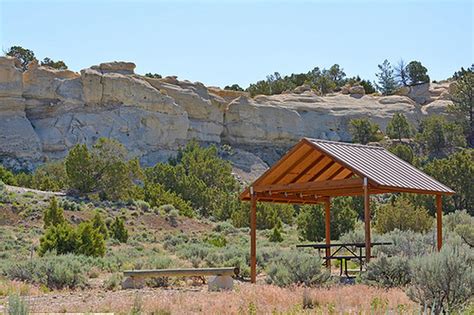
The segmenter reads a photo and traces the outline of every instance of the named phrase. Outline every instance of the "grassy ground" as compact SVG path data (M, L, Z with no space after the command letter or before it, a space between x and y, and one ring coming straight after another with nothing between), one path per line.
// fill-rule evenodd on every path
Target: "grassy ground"
M295 228L285 227L283 243L272 243L267 239L271 231L258 231L258 257L260 272L257 286L237 280L233 292L207 292L207 286L195 280L171 279L165 287L149 287L139 290L120 290L121 271L128 269L183 267L230 266L240 265L244 276L248 275L248 260L249 244L248 229L237 229L229 224L179 217L176 225L172 224L165 212L135 204L90 203L58 195L59 200L67 209L65 215L69 222L76 224L91 217L98 208L105 220L120 216L124 218L131 236L126 245L110 240L107 244L107 252L104 258L81 260L84 265L86 281L84 287L76 289L52 290L44 285L12 281L0 276L0 310L7 304L8 296L16 293L22 295L32 312L109 312L124 313L154 312L158 314L188 314L195 313L218 314L228 313L233 314L276 313L292 314L301 313L359 313L412 312L415 306L400 289L384 290L362 285L340 285L334 284L319 288L305 289L301 287L282 288L267 284L264 269L267 263L281 252L292 248L299 242ZM0 272L16 262L37 260L36 248L43 230L42 211L48 204L50 195L40 192L10 188L9 199L0 204ZM338 267L334 266L333 273L338 273Z
M138 290L126 290L108 291L96 289L42 293L38 289L31 291L32 295L26 298L30 311L35 312L112 312L125 314L134 312L142 312L160 314L192 314L196 313L217 314L268 314L272 313L281 314L319 313L352 314L384 314L388 312L399 313L415 313L417 308L400 289L383 290L363 285L355 285L349 286L335 285L325 288L316 288L306 289L301 287L283 288L271 285L261 284L253 285L246 283L237 283L233 291L225 292L208 292L206 286L191 286L162 289L147 288Z

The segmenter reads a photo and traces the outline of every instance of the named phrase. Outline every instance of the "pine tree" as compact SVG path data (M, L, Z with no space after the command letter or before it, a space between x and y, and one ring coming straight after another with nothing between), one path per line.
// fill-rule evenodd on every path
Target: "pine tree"
M398 87L394 76L394 71L388 60L384 60L384 62L380 65L378 65L380 72L375 74L378 79L378 84L376 84L377 89L384 95L390 95L394 93Z

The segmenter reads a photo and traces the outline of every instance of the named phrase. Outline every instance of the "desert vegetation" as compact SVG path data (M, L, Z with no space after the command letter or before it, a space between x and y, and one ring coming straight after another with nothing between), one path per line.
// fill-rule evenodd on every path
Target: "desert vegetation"
M284 313L317 312L429 312L436 313L473 312L474 262L474 228L474 152L472 148L472 87L473 67L455 72L451 111L460 118L455 124L442 116L431 115L414 127L402 113L395 114L384 131L367 117L349 121L353 142L383 146L399 157L454 189L457 194L443 199L444 221L444 247L440 253L435 248L435 205L432 197L407 194L388 194L373 197L372 207L374 239L394 244L377 248L376 256L350 286L342 285L335 271L339 266L335 264L332 272L323 267L323 262L313 250L294 248L301 242L319 242L325 239L324 208L318 206L259 203L257 208L258 268L258 284L254 288L245 281L249 276L249 204L239 200L238 196L245 184L234 177L231 164L222 157L232 154L232 147L211 145L190 141L166 162L144 168L118 140L99 138L93 145L76 144L63 159L47 162L32 171L12 171L0 165L0 303L8 306L10 313L24 313L28 311L117 311L113 303L118 299L124 312L191 313L204 310L207 306L201 302L183 306L176 291L161 302L156 302L156 295L165 294L156 287L189 288L200 292L186 291L182 296L198 299L206 294L213 296L216 309L235 313L280 312ZM278 94L306 84L323 96L353 83L362 85L366 93L394 94L403 86L429 82L427 70L420 62L400 63L394 69L387 60L379 66L377 85L357 77L349 79L339 65L283 77L277 73L250 86L247 90L251 94ZM239 267L241 276L234 292L204 293L198 279L151 278L141 292L121 291L122 271L129 269L156 269L174 267ZM332 200L331 223L331 240L344 242L363 242L363 200L358 197L339 197ZM66 300L66 292L80 292L99 295L100 305ZM7 54L18 57L24 67L35 58L33 52L19 47L12 47ZM60 69L64 67L46 57L43 64ZM63 304L47 304L50 296L59 297ZM227 311L218 303L235 302ZM358 292L352 300L338 297ZM358 263L349 261L350 269L359 269ZM232 84L229 89L240 91L241 87ZM148 73L149 78L160 78L158 74Z
M237 200L241 185L233 176L230 164L220 157L220 148L213 146L203 147L192 141L167 162L143 169L136 160L127 160L127 150L117 141L100 138L94 146L76 145L64 160L46 164L31 173L15 173L1 167L0 201L2 209L0 241L0 293L2 301L14 308L34 308L23 295L41 296L55 294L58 290L104 292L103 301L100 305L78 306L67 310L90 311L114 310L110 300L121 292L122 271L128 269L154 269L174 267L238 267L244 280L249 274L248 205ZM472 149L461 146L440 147L435 155L428 139L439 129L416 131L402 115L395 115L390 124L390 136L386 137L377 129L378 139L396 154L457 190L456 196L445 198L444 246L441 252L435 250L434 206L432 198L403 194L382 195L373 198L373 240L389 241L394 245L378 247L377 257L366 266L367 270L358 277L354 285L372 295L370 303L352 307L360 311L406 311L429 310L434 313L472 311L474 220L471 182L474 170ZM263 286L277 298L284 290L291 293L290 304L276 302L271 310L254 295L252 287L244 282L238 284L234 293L224 293L230 300L238 293L249 299L237 304L242 312L266 311L301 312L318 310L329 312L341 310L349 302L327 297L318 287L336 295L346 289L339 284L340 279L323 267L322 261L314 251L294 248L303 241L322 241L325 235L323 209L319 206L302 206L259 204L257 221L258 233L258 286ZM359 242L364 240L362 202L359 197L340 197L333 200L331 223L331 239L343 242ZM150 300L153 288L196 285L195 280L157 278L149 280L143 296L128 294L129 309L178 311L169 303L156 304ZM57 192L27 191L10 185L18 185ZM404 141L406 135L414 135L414 140ZM358 263L349 261L351 268L358 268ZM43 304L44 309L59 310ZM459 130L458 137L465 135Z

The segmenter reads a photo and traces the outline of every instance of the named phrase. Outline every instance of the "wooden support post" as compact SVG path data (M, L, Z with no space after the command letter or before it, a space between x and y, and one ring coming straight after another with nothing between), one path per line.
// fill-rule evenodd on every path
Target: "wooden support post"
M368 183L368 179L364 178L363 186L364 190L364 210L365 232L365 248L366 262L370 262L371 252L371 244L370 223L370 199Z
M436 195L436 204L437 212L436 216L437 222L437 247L438 251L440 251L442 246L442 195L438 195L440 194Z
M250 227L251 247L250 258L251 278L251 283L256 283L256 207L257 199L253 187L250 187L251 202L250 217Z
M330 200L328 197L328 199L325 203L325 233L326 245L328 246L326 249L326 257L328 257L331 255L330 246L331 237L330 236ZM332 260L328 259L326 261L326 265L329 270L331 267L331 261Z

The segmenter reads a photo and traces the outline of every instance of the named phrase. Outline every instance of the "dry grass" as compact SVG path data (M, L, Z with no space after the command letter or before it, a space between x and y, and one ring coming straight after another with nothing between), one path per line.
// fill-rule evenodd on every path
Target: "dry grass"
M246 283L238 283L232 292L208 292L205 286L194 289L158 289L124 290L113 292L99 291L95 290L57 293L34 297L30 298L30 309L35 312L104 312L129 313L133 311L160 314L194 314L198 313L213 314L269 314L273 313L282 314L318 313L325 314L331 313L338 314L357 314L361 313L384 314L388 312L399 313L412 313L416 312L416 307L400 289L384 290L363 285L341 286L336 285L329 288L321 288L305 289L300 287L288 288L281 288L269 285L253 285ZM305 303L302 302L305 295Z
M36 286L31 285L20 281L14 281L6 279L0 278L0 298L14 294L23 295L21 296L32 295L39 295L43 292Z

